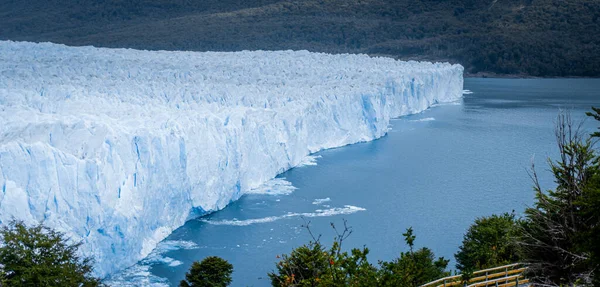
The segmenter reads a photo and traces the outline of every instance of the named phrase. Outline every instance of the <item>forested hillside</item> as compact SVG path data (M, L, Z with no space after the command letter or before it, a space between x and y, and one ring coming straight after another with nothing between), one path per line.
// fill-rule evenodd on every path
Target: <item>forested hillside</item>
M402 0L30 0L6 0L0 2L0 39L35 41L49 41L73 45L86 45L148 49L215 51L302 49L313 51L340 53L342 52L389 56L401 59L448 61L461 63L469 74L506 74L524 76L600 76L600 1L594 0Z

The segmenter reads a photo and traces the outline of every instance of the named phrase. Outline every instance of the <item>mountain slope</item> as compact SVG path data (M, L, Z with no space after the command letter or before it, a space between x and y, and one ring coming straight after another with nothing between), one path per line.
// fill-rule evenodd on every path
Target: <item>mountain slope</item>
M396 58L458 62L464 65L467 73L491 73L542 76L600 76L600 1L578 0L457 0L445 1L428 0L414 1L382 0L218 0L196 1L189 0L77 1L54 0L10 1L0 2L0 39L58 42L73 45L87 45L149 49L216 51L303 49L311 51L339 53L343 52L390 56Z

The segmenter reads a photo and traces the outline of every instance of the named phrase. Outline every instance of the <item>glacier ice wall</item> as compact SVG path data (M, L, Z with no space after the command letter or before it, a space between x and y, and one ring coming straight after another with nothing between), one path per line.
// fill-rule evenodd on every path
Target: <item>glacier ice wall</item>
M463 87L462 66L450 64L396 61L388 58L371 58L365 55L332 55L300 51L215 53L148 51L70 47L55 44L2 41L0 45L0 222L5 223L14 217L29 222L41 221L83 242L83 253L95 257L97 274L104 275L131 265L150 253L157 243L189 218L220 209L232 201L280 173L301 163L307 155L320 150L375 139L385 135L391 118L422 111L435 103L454 101L461 97Z

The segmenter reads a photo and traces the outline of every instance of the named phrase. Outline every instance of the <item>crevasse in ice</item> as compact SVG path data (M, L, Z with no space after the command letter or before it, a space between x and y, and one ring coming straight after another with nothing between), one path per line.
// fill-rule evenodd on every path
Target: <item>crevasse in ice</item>
M150 253L157 243L190 218L222 208L245 193L288 169L301 164L307 155L320 150L375 139L385 135L391 118L419 112L436 103L455 101L461 97L463 88L462 67L458 65L418 62L402 62L387 58L372 58L365 55L333 55L303 51L246 51L233 53L144 51L2 41L0 45L0 222L5 225L12 217L32 223L41 221L83 242L82 251L96 260L96 273L105 275L133 264Z

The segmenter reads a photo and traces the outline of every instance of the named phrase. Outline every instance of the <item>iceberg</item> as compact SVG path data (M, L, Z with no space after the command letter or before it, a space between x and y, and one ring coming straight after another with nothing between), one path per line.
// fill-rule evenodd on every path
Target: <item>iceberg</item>
M390 119L423 111L434 104L457 101L463 94L463 66L444 63L404 62L391 59L348 54L335 55L297 51L185 52L73 47L49 43L0 41L0 225L14 218L30 223L42 222L83 243L81 253L95 258L95 270L98 275L105 276L132 265L151 253L158 243L187 220L221 209L246 193L258 188L286 170L306 163L307 156L320 150L377 139L388 132Z

